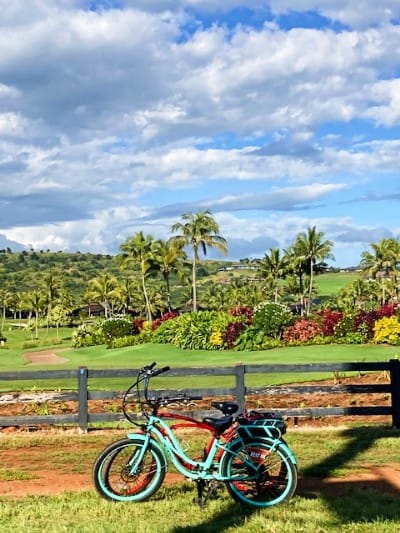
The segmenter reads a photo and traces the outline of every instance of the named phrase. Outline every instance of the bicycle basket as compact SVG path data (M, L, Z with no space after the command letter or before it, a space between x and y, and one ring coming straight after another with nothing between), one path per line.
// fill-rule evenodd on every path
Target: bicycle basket
M250 437L262 437L281 438L286 432L286 424L281 415L275 413L263 411L250 411L239 416L237 420L239 424L237 431L238 435L243 438Z

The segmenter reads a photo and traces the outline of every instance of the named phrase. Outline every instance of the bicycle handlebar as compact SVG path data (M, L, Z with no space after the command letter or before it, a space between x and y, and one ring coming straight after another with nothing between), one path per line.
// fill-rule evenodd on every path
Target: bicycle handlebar
M169 366L165 366L165 367L159 369L152 372L151 377L154 377L162 373L166 372L170 370L170 368Z

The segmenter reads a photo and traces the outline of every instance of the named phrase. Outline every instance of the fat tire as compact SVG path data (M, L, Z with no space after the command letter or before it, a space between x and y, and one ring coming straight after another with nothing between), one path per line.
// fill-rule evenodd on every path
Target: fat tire
M93 464L92 477L95 488L102 497L109 500L125 502L138 502L147 500L159 489L164 480L167 467L165 456L157 444L150 441L138 473L132 474L128 472L128 463L135 453L141 450L145 444L142 439L124 438L111 444L100 453Z
M224 481L231 497L240 504L248 506L267 507L279 504L293 496L297 486L297 467L283 446L276 445L276 441L268 439L260 439L256 440L245 440L234 443L225 453L221 463L221 473L223 477L232 477L236 475L243 475L244 479L233 481ZM258 472L257 479L254 479L254 470L247 467L243 461L248 461L252 454L256 456L254 463ZM245 478L248 473L250 479Z

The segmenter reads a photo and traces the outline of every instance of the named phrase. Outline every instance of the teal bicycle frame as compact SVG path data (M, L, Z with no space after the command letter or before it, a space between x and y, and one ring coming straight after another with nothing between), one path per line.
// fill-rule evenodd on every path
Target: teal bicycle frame
M244 439L236 434L234 429L224 436L213 435L206 452L204 460L194 460L186 454L170 426L159 416L150 415L144 433L127 433L128 439L143 440L144 445L132 458L130 464L132 475L139 468L150 443L158 448L165 458L165 463L168 464L166 453L178 472L186 477L195 480L211 480L222 482L245 479L249 480L249 475L243 476L237 475L230 477L224 476L221 471L222 458L226 453L235 454L233 450L237 443L244 443ZM256 439L255 444L259 441L267 441L271 450L283 449L293 464L296 464L295 456L287 445L280 439L269 437L265 437ZM213 432L212 428L203 423L182 415L178 415L180 419L192 423L196 427ZM249 468L255 469L254 478L257 472L251 459L247 461L241 457ZM164 417L173 418L167 412Z

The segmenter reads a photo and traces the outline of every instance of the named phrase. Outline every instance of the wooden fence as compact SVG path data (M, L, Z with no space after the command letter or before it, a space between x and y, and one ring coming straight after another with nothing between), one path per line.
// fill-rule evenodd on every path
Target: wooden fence
M246 406L246 398L259 395L306 394L320 393L351 394L386 393L391 399L390 405L374 406L363 406L295 408L273 409L274 412L280 412L283 416L292 417L358 416L387 415L392 417L392 427L400 429L400 360L394 359L386 362L301 364L291 365L286 364L262 365L238 365L233 367L175 368L159 377L167 381L169 377L204 376L234 376L235 387L218 388L179 389L179 393L208 397L216 397L229 396L235 398L243 411ZM87 431L89 424L122 420L122 412L90 413L89 400L120 400L124 391L95 391L90 388L90 379L101 378L132 378L136 375L137 369L125 369L93 370L83 367L73 370L59 370L12 372L0 373L0 383L6 381L75 379L77 384L76 390L63 392L57 394L57 401L75 401L78 405L76 414L5 416L0 416L0 427L13 426L30 426L51 424L58 425L76 425L83 431ZM325 373L366 372L385 372L389 378L389 382L385 384L348 384L322 385L317 383L310 385L287 385L256 387L246 387L246 376L252 374L288 373ZM164 395L176 395L178 390L162 389Z

